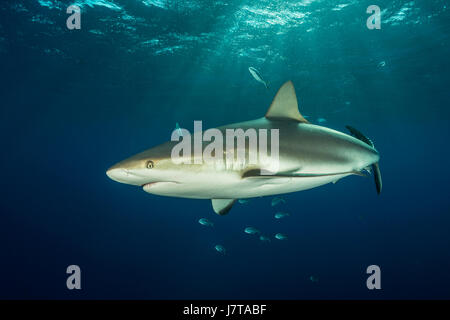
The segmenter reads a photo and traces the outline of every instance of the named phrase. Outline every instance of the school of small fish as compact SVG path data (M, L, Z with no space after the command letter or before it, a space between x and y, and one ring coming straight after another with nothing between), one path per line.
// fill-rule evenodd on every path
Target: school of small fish
M271 237L263 233L258 229L252 226L248 226L243 229L244 233L250 235L254 236L262 242L265 243L270 243L272 239ZM281 197L275 197L271 199L271 207L279 206L286 203L285 199ZM203 226L211 228L214 227L214 223L206 218L199 218L198 223ZM284 219L290 216L289 212L279 211L274 214L274 218L277 220ZM222 254L226 254L226 248L222 245L219 244L214 246L214 248L218 253ZM288 236L283 233L277 233L272 237L277 240L287 240ZM237 201L241 204L246 204L250 201L246 199L240 199Z

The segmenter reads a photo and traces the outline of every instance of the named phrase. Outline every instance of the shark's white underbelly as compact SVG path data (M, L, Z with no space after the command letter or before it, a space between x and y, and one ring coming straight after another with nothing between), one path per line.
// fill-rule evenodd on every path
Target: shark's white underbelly
M177 183L163 182L154 184L144 188L145 191L157 195L187 198L204 199L237 199L259 197L300 191L309 189L333 182L334 182L350 174L316 177L307 177L259 178L249 178L243 179L230 177L219 181L212 179L201 179L187 183Z

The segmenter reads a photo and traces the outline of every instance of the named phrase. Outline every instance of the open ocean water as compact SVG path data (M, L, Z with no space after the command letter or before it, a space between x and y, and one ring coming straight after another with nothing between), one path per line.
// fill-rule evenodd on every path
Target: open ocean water
M387 1L315 0L224 0L220 1L174 0L42 0L0 1L0 120L1 146L0 299L77 299L450 299L450 199L449 194L450 124L450 2L442 0ZM176 124L193 131L193 120L202 120L204 128L263 117L279 87L288 79L294 82L301 112L309 121L345 132L345 124L353 125L372 139L381 156L380 164L384 190L377 196L372 178L351 177L314 189L282 196L287 202L271 207L272 197L255 198L246 204L236 203L227 216L218 216L212 210L210 201L163 197L147 194L140 188L114 182L105 175L106 169L120 160L170 139ZM82 273L82 291L66 289L66 267L78 264ZM68 30L66 8L73 3L81 8L81 29ZM367 290L367 266L378 265L381 270L381 290ZM381 8L381 29L368 30L366 7L375 4ZM273 238L270 244L243 232L249 225ZM256 67L270 84L268 89L251 77L248 67ZM210 229L197 222L202 217L215 223ZM272 236L280 231L289 237L283 242ZM278 220L273 217L280 210L291 215ZM227 250L222 255L213 248L219 243Z

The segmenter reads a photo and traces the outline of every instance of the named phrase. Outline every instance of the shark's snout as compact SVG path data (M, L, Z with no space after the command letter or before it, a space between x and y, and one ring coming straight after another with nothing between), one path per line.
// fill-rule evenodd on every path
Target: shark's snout
M115 166L113 166L106 171L106 175L111 179L118 182L133 185L138 185L140 186L146 183L148 183L148 178L140 175L135 172L132 170Z
M110 167L106 172L107 176L111 179L120 182L126 178L129 174L129 173L126 169Z

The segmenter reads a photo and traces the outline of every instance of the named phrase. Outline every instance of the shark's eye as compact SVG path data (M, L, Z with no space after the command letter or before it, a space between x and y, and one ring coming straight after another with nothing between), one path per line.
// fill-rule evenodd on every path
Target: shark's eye
M154 166L154 162L152 160L148 160L150 161L147 161L146 166L148 169L152 169Z

